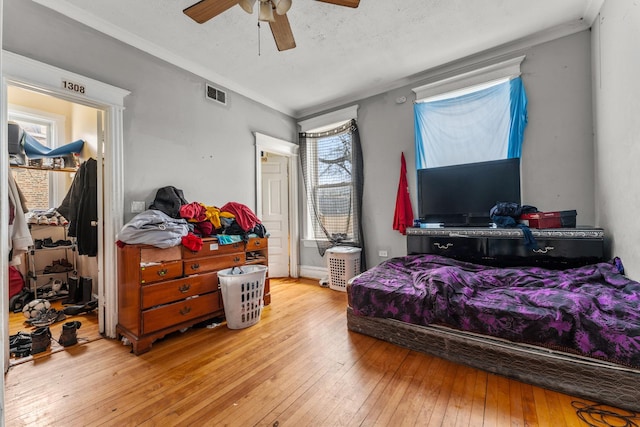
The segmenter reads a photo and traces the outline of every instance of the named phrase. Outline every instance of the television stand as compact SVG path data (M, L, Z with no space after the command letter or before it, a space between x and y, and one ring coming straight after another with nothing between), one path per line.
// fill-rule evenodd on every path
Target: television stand
M424 228L407 228L407 251L408 255L419 254L435 254L470 262L500 267L517 266L537 266L556 269L571 268L604 261L604 229L585 227L576 228L530 229L538 244L538 249L527 249L521 228L496 228L468 226L464 227Z

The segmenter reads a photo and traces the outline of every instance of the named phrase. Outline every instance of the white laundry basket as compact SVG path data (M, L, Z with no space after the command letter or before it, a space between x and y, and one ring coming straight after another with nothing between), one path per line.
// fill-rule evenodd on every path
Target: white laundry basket
M326 252L329 274L329 287L334 290L346 292L347 282L361 272L360 260L361 252L361 248L342 246L328 248Z
M239 329L251 326L259 322L263 306L264 285L267 271L267 267L260 265L254 265L252 266L246 266L230 268L222 270L217 273L222 294L225 314L227 325L230 329Z

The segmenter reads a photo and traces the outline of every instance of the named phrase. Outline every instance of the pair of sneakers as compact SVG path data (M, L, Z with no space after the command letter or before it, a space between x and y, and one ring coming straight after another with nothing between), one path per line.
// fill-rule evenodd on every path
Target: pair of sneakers
M50 237L42 239L35 239L34 244L35 249L49 248L66 247L72 247L74 243L70 240L66 239L61 239L54 241Z
M32 343L31 334L20 331L16 334L9 337L10 355L16 358L20 358L25 357L31 354L31 349Z
M48 326L52 324L66 319L65 313L54 308L49 308L45 310L42 310L34 317L28 319L24 322L36 327L41 327Z
M46 224L56 226L64 226L68 225L69 221L56 211L53 216L49 217L46 221Z
M25 214L28 224L41 225L65 226L69 223L67 219L62 216L54 207L46 211L32 211Z

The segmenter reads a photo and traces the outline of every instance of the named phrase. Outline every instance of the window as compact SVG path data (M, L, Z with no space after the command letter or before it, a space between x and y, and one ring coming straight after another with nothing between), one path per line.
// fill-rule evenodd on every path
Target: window
M28 202L26 206L30 209L48 209L56 205L57 196L60 192L60 186L65 185L64 178L60 174L52 175L47 170L12 168L12 172L16 183L23 193ZM58 144L64 131L64 117L57 115L16 106L10 106L8 113L8 120L18 124L23 131L27 132L41 144L48 147L55 148ZM44 168L51 168L52 159L42 159Z
M337 245L350 245L363 248L363 240L361 223L363 176L362 154L356 120L350 119L320 127L318 119L311 119L300 124L303 131L300 135L300 157L307 198L306 206L307 210L304 239L315 240L322 256L327 248ZM343 118L347 114L355 114L357 107L330 113L329 118L324 116L321 120L333 120Z
M527 100L520 76L520 64L525 57L519 57L501 63L488 66L463 74L443 79L415 89L417 100L414 107L416 143L416 163L417 169L520 157L523 134L527 121L526 108Z
M349 132L325 137L319 137L309 148L309 155L307 159L307 178L309 182L308 187L311 191L308 203L310 210L316 209L318 221L309 221L311 236L320 236L327 234L329 238L338 241L353 241L353 217L355 196L353 191L352 166L352 140Z

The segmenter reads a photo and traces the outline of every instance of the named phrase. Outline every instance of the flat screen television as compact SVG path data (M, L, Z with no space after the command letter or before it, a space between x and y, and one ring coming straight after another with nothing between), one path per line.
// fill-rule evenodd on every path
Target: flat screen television
M442 223L446 226L482 225L491 223L490 210L498 202L515 202L521 205L520 176L520 158L499 160L424 169L418 170L417 179L420 222L426 223Z

